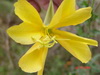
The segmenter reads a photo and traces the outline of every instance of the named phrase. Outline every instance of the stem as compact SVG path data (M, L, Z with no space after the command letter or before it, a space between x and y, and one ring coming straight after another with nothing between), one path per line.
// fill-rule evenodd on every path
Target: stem
M93 9L94 5L95 0L92 0L92 4L91 6Z
M5 44L5 50L10 64L10 68L14 69L15 68L14 64L10 50L9 42L9 38L7 34L6 33Z
M5 39L5 50L10 64L10 68L13 69L15 68L15 64L12 57L10 49L10 41L8 36L6 32L5 35L6 36ZM6 28L7 30L9 26L11 21L12 13L14 12L11 12L11 13L7 15L7 21L6 26L7 24Z
M94 15L94 4L95 0L92 0L92 2L91 7L93 8L92 13L91 21L90 19L88 24L90 29L91 23L93 21Z

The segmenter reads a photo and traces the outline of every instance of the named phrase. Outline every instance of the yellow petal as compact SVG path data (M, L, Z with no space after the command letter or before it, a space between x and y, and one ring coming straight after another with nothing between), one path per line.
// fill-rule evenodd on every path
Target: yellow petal
M33 37L38 39L43 35L41 29L42 28L35 27L37 26L32 24L26 23L22 23L19 25L13 26L8 29L7 32L8 34L12 39L18 43L25 44L30 44L34 43L33 39L31 38Z
M57 24L63 19L64 19L75 12L75 3L76 5L75 0L63 0L63 1L56 12L52 20L51 21L49 28L50 27L55 26Z
M62 40L58 40L59 43L69 52L75 57L81 61L83 63L87 63L91 58L91 53L89 47L85 44L83 43L70 40L65 40L67 41L63 40L62 42Z
M23 56L21 58L19 61L19 65L23 71L31 73L39 71L43 68L45 58L46 58L47 51L48 51L46 47L42 47L41 45L37 43L38 44L36 44L29 49L27 53Z
M34 23L39 26L42 26L42 21L40 17L40 16L35 8L26 0L17 0L19 1L14 4L15 8L15 14L21 19L25 22L32 23Z
M42 68L39 72L38 70L38 75L43 75L43 73L45 62L47 55L48 50L45 50L44 54L43 55L43 59L42 57L43 61L44 65L43 63Z
M98 42L95 40L84 38L71 33L64 31L56 30L52 32L55 34L55 35L58 41L59 40L72 40L86 44L91 45L98 46Z
M43 75L44 66L40 71L39 70L37 75Z
M58 23L60 24L56 24L55 26L52 27L57 28L67 26L81 24L82 23L91 17L91 11L92 11L91 7L86 7L88 8L82 8L76 11L75 12L75 13L63 19Z

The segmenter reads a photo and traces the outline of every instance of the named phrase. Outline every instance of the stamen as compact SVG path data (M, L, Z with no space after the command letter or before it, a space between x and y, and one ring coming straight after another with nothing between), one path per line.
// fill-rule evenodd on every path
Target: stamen
M33 41L40 43L41 45L49 48L53 46L53 45L57 43L58 42L54 39L57 38L55 36L51 36L50 34L52 31L51 30L46 27L48 26L43 27L45 28L45 32L44 35L46 35L40 38L41 39L37 39L33 37L32 36Z
M50 47L55 46L53 45L58 42L55 40L55 36L52 37L47 35L46 36L41 38L42 39L37 40L33 38L33 41L34 39L36 43L37 42L41 44L42 46L50 48Z

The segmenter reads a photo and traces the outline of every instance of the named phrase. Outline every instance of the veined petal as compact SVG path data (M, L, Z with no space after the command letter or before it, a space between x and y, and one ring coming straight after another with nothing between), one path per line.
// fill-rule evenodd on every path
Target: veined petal
M95 40L84 38L76 35L69 32L57 30L56 30L52 32L54 33L54 34L57 38L57 40L71 40L79 42L90 45L98 46L98 42ZM63 34L62 35L62 33L63 33Z
M65 40L67 41L63 40L58 40L59 43L69 52L83 63L87 63L91 58L91 53L89 48L86 44L79 42L78 42L71 40Z
M91 7L86 7L88 8L82 8L76 11L75 12L75 13L63 19L58 23L60 24L57 24L53 27L56 28L67 26L81 24L82 23L91 17L91 13L92 9Z
M23 55L19 61L19 65L23 71L31 73L39 71L43 68L45 58L46 58L47 51L48 51L46 47L42 47L41 45L37 43L38 44L33 45L24 56Z
M55 26L59 23L60 23L62 19L64 19L75 12L75 3L76 5L75 0L63 0L63 1L56 12L52 20L51 21L50 25L49 26L50 28Z
M38 39L43 35L42 30L41 28L37 27L35 27L37 26L32 24L26 23L22 23L19 25L13 26L8 29L7 32L10 37L15 41L18 43L25 44L30 44L34 43L33 38L32 40L33 37L37 39Z
M39 26L42 26L42 21L40 17L40 16L35 8L26 0L17 0L19 1L14 4L15 8L15 14L21 19L25 22L32 23L33 23Z

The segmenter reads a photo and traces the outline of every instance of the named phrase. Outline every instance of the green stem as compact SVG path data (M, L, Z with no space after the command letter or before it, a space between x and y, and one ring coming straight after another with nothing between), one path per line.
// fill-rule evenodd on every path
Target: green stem
M92 4L91 6L93 9L94 5L95 0L92 0Z

